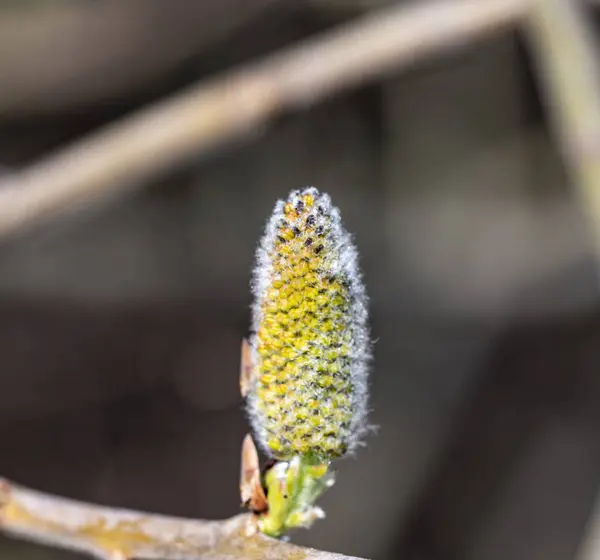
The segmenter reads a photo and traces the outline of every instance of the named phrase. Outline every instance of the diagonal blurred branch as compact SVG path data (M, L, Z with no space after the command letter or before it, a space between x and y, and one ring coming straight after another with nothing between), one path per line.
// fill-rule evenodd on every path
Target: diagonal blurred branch
M297 109L340 91L372 79L383 72L413 63L427 56L499 31L514 23L527 6L528 0L431 0L396 6L365 17L265 60L198 85L174 97L131 116L0 182L0 236L10 234L68 210L122 193L190 157L201 153L252 130L284 110Z
M528 36L532 53L536 62L542 93L545 97L550 120L553 125L558 141L589 220L597 256L600 260L600 73L598 44L594 36L582 2L571 0L533 0L531 16L528 20Z
M256 534L247 537L246 531L250 518L246 515L239 515L226 520L218 521L191 520L125 510L120 510L69 500L27 489L0 479L0 531L29 540L53 546L82 552L103 560L125 560L130 558L176 560L238 560L256 558L267 560L361 560L357 558L300 547Z

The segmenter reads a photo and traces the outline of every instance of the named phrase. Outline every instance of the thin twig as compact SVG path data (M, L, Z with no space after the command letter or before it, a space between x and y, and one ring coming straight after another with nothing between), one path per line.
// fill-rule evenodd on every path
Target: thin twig
M393 68L398 69L427 56L499 31L514 23L528 5L527 0L430 0L383 10L257 63L193 87L187 91L131 116L0 182L0 236L9 234L65 211L121 193L185 160L256 128L281 111L305 106L320 99L369 80Z
M530 44L537 66L542 93L545 97L549 115L568 168L573 178L573 183L579 194L589 221L597 256L600 260L600 74L598 45L595 39L583 4L574 0L533 0L531 8L531 16L527 18Z
M248 535L247 531L251 518L247 515L239 515L223 521L193 520L105 507L66 499L28 489L0 479L0 531L28 540L85 553L103 560L149 559L180 560L245 560L249 559L280 560L361 560L357 558L300 547L258 534Z

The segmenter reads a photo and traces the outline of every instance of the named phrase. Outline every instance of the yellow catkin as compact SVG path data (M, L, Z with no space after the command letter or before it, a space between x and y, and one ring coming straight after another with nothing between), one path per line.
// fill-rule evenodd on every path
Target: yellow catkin
M297 454L309 454L328 459L340 457L357 446L365 428L367 390L366 383L369 342L367 323L366 298L357 265L356 252L328 195L310 188L291 193L287 200L277 203L258 251L253 288L255 300L251 341L254 365L254 381L249 397L249 415L257 440L266 452L278 459L286 459Z

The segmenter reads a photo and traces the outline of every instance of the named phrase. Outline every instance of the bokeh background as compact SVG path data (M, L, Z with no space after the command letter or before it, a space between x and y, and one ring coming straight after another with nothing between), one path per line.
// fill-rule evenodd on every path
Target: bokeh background
M600 481L600 297L586 221L549 130L528 54L518 33L507 32L436 57L281 118L248 138L190 162L126 198L45 224L0 245L0 474L16 482L73 498L176 515L219 518L238 513L239 445L248 428L238 389L239 346L249 327L249 281L255 247L274 202L293 189L312 184L330 193L355 239L370 296L375 353L372 378L372 421L381 427L355 459L340 462L338 484L321 500L328 519L292 537L298 543L379 560L566 560L575 557ZM0 3L0 163L6 175L57 148L193 82L259 57L360 15L366 8L358 1L224 0L108 0L93 2L34 0ZM0 537L0 559L66 559L78 556Z

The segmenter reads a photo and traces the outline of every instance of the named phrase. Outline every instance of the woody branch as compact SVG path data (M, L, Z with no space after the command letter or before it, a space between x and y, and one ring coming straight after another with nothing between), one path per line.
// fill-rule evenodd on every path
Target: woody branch
M177 560L239 560L251 558L270 560L361 560L352 557L300 547L269 538L259 533L250 534L247 530L252 518L248 515L238 515L226 520L212 521L179 518L100 506L71 500L31 490L4 480L0 480L0 530L5 533L48 545L82 552L103 560L152 559Z

